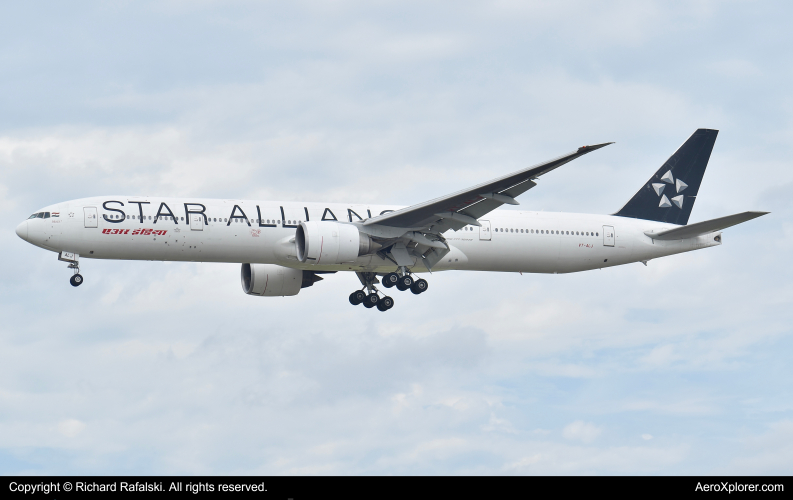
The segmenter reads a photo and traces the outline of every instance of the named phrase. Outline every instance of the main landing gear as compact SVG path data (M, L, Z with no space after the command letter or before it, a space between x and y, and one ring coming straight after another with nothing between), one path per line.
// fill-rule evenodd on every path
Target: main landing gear
M363 289L354 291L349 297L349 301L353 305L363 304L367 308L371 308L375 307L379 310L384 312L392 308L394 304L394 299L388 296L380 297L379 292L374 285L376 278L376 274L369 272L357 273L361 281L365 285ZM384 287L389 288L396 286L397 290L404 291L410 289L412 293L417 295L422 293L428 289L428 282L423 279L416 280L409 274L405 268L401 268L401 273L391 273L384 275L381 282Z
M428 282L423 279L414 280L412 276L408 274L404 274L400 275L396 273L389 273L383 277L382 283L387 289L396 286L397 290L404 291L410 289L412 293L417 295L422 293L428 289Z
M375 307L382 312L384 312L392 308L394 304L393 298L386 296L380 297L377 289L374 285L375 277L374 273L358 273L364 283L364 289L354 291L349 297L349 301L353 305L363 304L368 309Z

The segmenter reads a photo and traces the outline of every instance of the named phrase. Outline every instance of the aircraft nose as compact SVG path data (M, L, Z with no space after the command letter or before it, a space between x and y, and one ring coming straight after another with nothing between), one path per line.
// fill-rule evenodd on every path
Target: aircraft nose
M25 220L16 227L16 234L22 239L26 241L28 240L28 222L29 221Z

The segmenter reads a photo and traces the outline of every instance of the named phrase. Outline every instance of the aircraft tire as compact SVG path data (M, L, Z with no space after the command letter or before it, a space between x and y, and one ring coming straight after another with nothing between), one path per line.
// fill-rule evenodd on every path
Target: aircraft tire
M355 291L349 296L349 300L352 305L358 305L362 303L366 297L366 295L363 291L359 290L358 290L356 291Z
M409 275L405 275L400 277L396 285L400 291L404 291L408 289L413 285L414 281Z
M398 282L399 278L399 276L395 273L389 273L384 276L382 280L382 283L384 287L389 288L393 287Z
M380 300L379 296L375 293L374 293L367 295L363 303L363 304L366 308L370 308L374 307L378 304Z
M424 279L420 279L416 281L410 288L412 293L417 295L422 293L427 290L428 286L428 282Z
M75 287L80 286L83 282L83 277L78 273L79 274L74 274L70 279L70 284Z
M384 312L392 308L394 304L394 302L392 298L388 296L384 296L386 297L381 298L377 305L378 310Z

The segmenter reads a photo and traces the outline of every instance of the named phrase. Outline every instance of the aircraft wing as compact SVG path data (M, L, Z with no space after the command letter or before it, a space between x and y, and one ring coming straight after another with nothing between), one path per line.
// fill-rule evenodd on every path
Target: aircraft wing
M397 228L411 229L415 231L428 230L434 233L441 233L449 229L458 229L470 224L479 225L477 219L506 203L517 205L516 197L536 185L533 180L583 155L613 143L609 142L590 146L583 146L574 151L559 157L436 199L414 205L366 220L362 225L367 226L376 225Z

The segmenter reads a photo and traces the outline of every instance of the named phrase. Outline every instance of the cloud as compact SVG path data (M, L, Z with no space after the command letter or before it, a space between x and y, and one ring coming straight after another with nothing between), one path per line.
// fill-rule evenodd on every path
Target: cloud
M565 439L574 440L579 440L585 443L591 443L601 434L602 429L591 423L589 423L579 420L571 423L564 427L562 434Z
M60 433L64 436L68 438L73 438L80 434L86 427L86 424L78 420L74 419L69 419L58 423L57 428Z
M739 456L734 457L725 469L726 473L747 475L756 474L788 475L793 469L793 432L793 421L787 419L769 423L764 433L742 437L743 449Z

